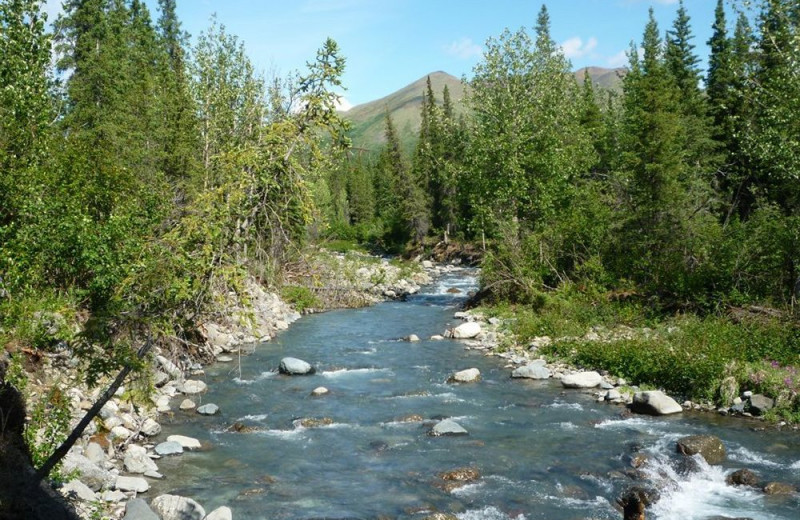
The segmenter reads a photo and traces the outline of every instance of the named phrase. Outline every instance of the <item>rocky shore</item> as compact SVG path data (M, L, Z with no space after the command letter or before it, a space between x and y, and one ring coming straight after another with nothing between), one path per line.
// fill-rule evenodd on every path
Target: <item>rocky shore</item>
M57 490L72 503L81 518L107 518L131 520L224 520L233 518L230 508L222 507L208 512L192 498L166 494L153 497L148 496L151 481L170 477L159 473L158 462L163 457L180 456L184 451L204 449L201 443L193 438L177 435L162 439L160 420L177 409L184 412L211 415L218 413L219 407L212 403L197 404L208 389L204 379L204 365L215 362L228 363L269 341L302 315L282 299L251 279L246 288L248 305L244 305L233 299L214 316L206 318L200 327L201 341L191 349L154 349L153 362L142 376L153 383L154 392L143 401L130 386L118 390L65 458L60 471L68 480ZM325 269L328 283L320 294L321 308L370 304L386 299L399 299L419 291L421 286L454 267L435 265L429 261L419 262L411 268L373 257L333 254L326 256ZM68 389L73 427L103 391L102 385L90 391L84 386L68 351L43 358L42 379L35 382L42 392L48 382L59 380Z

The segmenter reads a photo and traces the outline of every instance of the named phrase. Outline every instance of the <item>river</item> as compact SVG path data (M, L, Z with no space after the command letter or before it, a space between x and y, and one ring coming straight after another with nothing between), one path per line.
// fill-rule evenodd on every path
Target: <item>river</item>
M562 389L557 381L512 380L504 359L487 356L454 340L430 341L425 339L461 322L452 318L466 291L474 288L477 280L467 271L446 276L405 302L386 302L364 309L335 311L306 317L241 360L241 365L217 364L205 370L210 390L201 400L221 406L219 415L206 417L178 412L162 435L179 434L200 438L210 448L158 461L167 479L155 484L154 493L168 492L194 498L209 509L228 504L236 519L381 518L421 518L431 511L454 513L461 519L621 519L612 503L630 484L630 458L636 451L647 455L648 480L661 486L661 499L648 510L648 519L703 520L714 516L796 520L800 515L798 497L765 496L761 491L725 486L725 475L746 466L766 481L775 480L800 485L800 436L795 432L756 432L757 422L690 413L667 417L621 416L619 406L597 403L591 394ZM700 433L718 435L727 446L728 462L712 468L700 461L699 471L684 472L674 444L681 436ZM478 469L481 478L453 491L442 489L439 473L465 467ZM274 372L285 355L305 359L318 369L314 376L288 377ZM460 437L432 437L427 434L433 420L452 417L470 433ZM454 371L472 367L480 369L483 380L472 384L447 384ZM330 418L333 423L305 429L300 418ZM233 433L226 428L238 421L256 429L249 433ZM328 387L330 394L312 398L311 391L318 386ZM416 344L397 340L411 333L424 339ZM425 421L402 422L409 415L420 415ZM463 291L457 295L446 291L454 286Z

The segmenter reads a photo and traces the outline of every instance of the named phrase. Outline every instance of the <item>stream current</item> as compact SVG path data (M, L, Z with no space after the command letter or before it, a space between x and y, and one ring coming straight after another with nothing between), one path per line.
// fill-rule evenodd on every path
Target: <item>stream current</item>
M456 340L432 341L425 339L461 322L452 316L477 281L467 270L448 275L404 302L386 302L364 309L336 311L304 317L272 341L259 346L237 366L216 364L205 370L210 389L201 401L220 405L220 414L210 417L178 412L171 423L165 424L163 436L178 434L196 437L211 448L157 461L168 478L153 485L155 494L167 492L194 498L210 510L227 504L235 519L386 518L423 518L428 511L455 513L459 519L619 519L622 515L612 506L616 498L634 483L628 476L631 455L638 451L648 456L647 484L659 486L661 499L648 510L648 519L708 519L716 516L795 520L800 518L800 501L795 497L766 496L758 490L725 486L725 476L738 468L752 469L764 482L775 480L800 485L800 435L796 432L755 432L756 422L689 413L666 417L620 417L621 407L596 402L591 394L562 389L557 381L512 380L504 359L467 349ZM724 441L729 460L713 468L698 460L699 471L685 472L675 450L676 439L691 434L715 434ZM467 466L479 470L480 479L452 491L443 490L437 474ZM303 358L318 369L315 375L295 378L275 373L281 357ZM427 434L433 421L449 416L468 430L469 436L433 438ZM480 369L483 380L472 384L447 384L452 372L473 367ZM332 418L332 424L306 428L299 423L302 418ZM229 432L226 428L237 421L255 429L248 433ZM424 339L416 343L397 341L411 333ZM311 391L323 385L330 394L312 398ZM402 422L410 415L420 415L425 421Z

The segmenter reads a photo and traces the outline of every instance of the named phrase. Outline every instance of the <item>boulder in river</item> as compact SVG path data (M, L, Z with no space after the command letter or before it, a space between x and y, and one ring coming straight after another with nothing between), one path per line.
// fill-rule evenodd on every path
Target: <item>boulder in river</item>
M164 494L153 499L151 506L154 511L159 514L162 520L202 520L206 515L204 508L193 499L176 495Z
M160 520L158 516L150 507L144 499L138 498L134 498L126 503L125 508L125 515L122 520Z
M741 469L729 474L726 478L726 484L733 486L742 486L757 487L759 480L756 474L750 470L746 469Z
M202 520L232 520L233 516L230 508L225 506L221 506L210 513Z
M419 342L420 340L420 338L415 334L411 334L404 339L408 342Z
M681 454L691 456L699 453L705 459L707 463L712 465L721 464L726 459L726 451L722 442L718 437L710 435L693 435L681 438L677 442L677 451Z
M149 490L149 484L145 479L138 477L122 476L118 476L115 481L114 488L123 492L128 491L133 491L139 493L143 493Z
M455 339L471 339L477 337L481 332L481 327L479 323L475 322L466 322L454 328L452 332L452 337Z
M201 448L201 444L199 440L191 437L179 435L171 435L167 437L167 442L173 442L177 443L184 449L192 450Z
M583 389L594 388L600 385L603 379L599 373L595 371L588 371L586 372L581 372L564 376L561 380L562 385L566 388L574 388Z
M326 387L322 386L315 388L311 393L312 396L321 396L329 393L329 391Z
M165 456L181 454L183 453L183 447L180 443L173 441L169 441L158 444L154 449L155 453L160 456Z
M281 360L279 367L279 371L281 374L292 375L310 375L315 373L315 368L305 361L292 357L286 357Z
M217 414L219 410L219 406L213 403L209 403L204 405L197 408L197 413L202 415L206 415L208 416Z
M763 490L765 494L772 495L791 495L797 492L796 488L792 485L787 483L779 482L769 482L764 486Z
M158 471L158 468L156 464L147 454L147 450L139 445L130 444L126 450L123 463L126 471L130 473L143 474L152 471Z
M449 493L457 489L473 482L480 478L480 473L476 468L465 467L442 473L437 476L441 480L435 483L435 486Z
M444 419L433 426L430 435L435 436L459 436L468 434L467 430L456 422L450 419Z
M752 394L748 400L748 411L755 416L759 416L763 414L774 407L774 400L762 394Z
M451 376L448 380L448 382L468 383L480 381L481 375L479 369L475 368L471 368L457 372Z
M183 383L181 389L182 393L189 395L193 395L202 393L207 389L207 385L203 381L195 380L188 380Z
M516 368L511 375L512 378L543 379L549 379L553 373L545 366L543 364L534 362L527 365Z
M666 415L683 412L683 408L676 401L660 391L644 391L635 393L631 406L631 410L636 413L651 415Z

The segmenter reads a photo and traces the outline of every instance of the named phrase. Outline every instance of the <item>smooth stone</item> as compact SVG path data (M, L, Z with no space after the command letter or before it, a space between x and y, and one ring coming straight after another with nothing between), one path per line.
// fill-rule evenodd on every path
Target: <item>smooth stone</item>
M444 340L444 337L441 335L434 335L430 337L430 340L435 341L440 341Z
M116 479L114 487L121 491L133 491L139 493L146 492L150 487L146 480L140 477L118 476Z
M80 480L94 491L97 491L113 482L114 476L108 471L100 467L82 455L70 452L64 457L63 470L65 475L77 470Z
M416 334L412 334L408 336L407 336L406 340L409 342L419 342L420 340L420 339Z
M450 419L445 419L435 424L431 431L431 435L436 436L452 436L467 435L469 432L456 422Z
M84 456L88 459L93 463L101 467L104 463L106 459L106 455L102 447L98 443L94 442L89 442L84 451Z
M158 471L152 470L144 473L144 476L150 478L154 479L159 480L164 478L163 474L159 473Z
M605 397L605 400L610 401L618 400L622 398L621 394L618 390L614 389L609 389Z
M201 444L199 440L187 436L177 435L171 435L167 437L167 442L173 442L177 443L184 449L192 450L201 448ZM161 453L158 454L161 455Z
M677 450L679 454L691 456L699 454L705 459L708 464L715 465L720 464L726 460L726 451L722 442L718 437L710 435L693 435L681 438L677 442Z
M125 509L125 515L122 520L160 520L159 516L153 511L144 499L136 498L127 502Z
M184 410L185 411L193 409L197 406L196 405L191 399L184 399L180 404L179 406L180 410Z
M83 501L91 502L97 500L96 493L85 484L79 480L72 480L61 487L60 492L66 497L73 494Z
M159 514L162 520L202 520L206 515L205 511L201 505L192 499L176 495L164 494L153 499L151 506L154 511Z
M279 372L288 375L309 375L314 373L315 369L308 362L292 357L286 357L281 360L279 367Z
M468 322L460 325L454 328L451 336L455 339L471 339L477 337L481 332L481 327L479 323L475 322Z
M152 437L157 435L161 433L162 429L161 425L152 418L147 418L143 423L140 431L144 435L148 437Z
M759 479L755 473L748 469L741 469L729 474L726 478L726 484L734 486L742 486L755 487L758 485Z
M480 381L481 375L479 369L475 368L470 368L465 370L459 371L454 374L450 377L448 381L451 382L468 383Z
M126 471L130 473L141 474L158 470L156 463L148 456L145 448L135 445L129 445L125 453L123 464Z
M169 441L158 444L155 448L155 453L160 456L165 456L181 454L184 452L183 447L180 443L172 441Z
M325 387L320 386L311 391L311 395L315 396L319 396L324 395L329 393L329 390Z
M233 357L226 355L219 355L221 356L217 356L216 361L218 362L225 363L229 363L233 361Z
M636 413L651 415L666 415L683 412L683 408L676 401L660 391L646 391L635 393L631 406L631 410Z
M207 515L204 520L232 520L233 518L232 512L230 508L226 506L223 506L216 509Z
M181 391L185 394L192 395L199 394L203 392L207 389L207 385L203 381L195 380L188 380L183 383Z
M204 415L210 416L211 415L215 415L219 410L219 406L213 403L209 403L204 405L197 408L197 413Z
M117 503L125 500L128 496L124 493L118 490L107 490L102 493L101 498L103 501Z
M763 490L765 494L770 495L790 495L794 494L798 490L792 485L787 483L777 482L769 482L764 486Z
M517 368L512 372L511 377L513 378L544 379L549 379L552 375L550 370L541 364L531 363L530 364Z
M123 426L114 426L110 432L110 436L112 440L126 440L134 434L131 431Z
M753 394L748 401L748 410L755 416L760 416L774 407L774 400L762 394Z
M586 372L581 372L564 376L561 380L562 385L566 388L572 388L583 389L594 388L601 384L602 380L602 376L596 371L588 371Z
M118 412L119 408L117 404L114 400L108 400L102 407L98 413L98 416L104 421L110 418L115 416Z
M182 375L182 371L173 363L162 355L157 355L156 359L158 363L165 372L174 379L179 379Z

